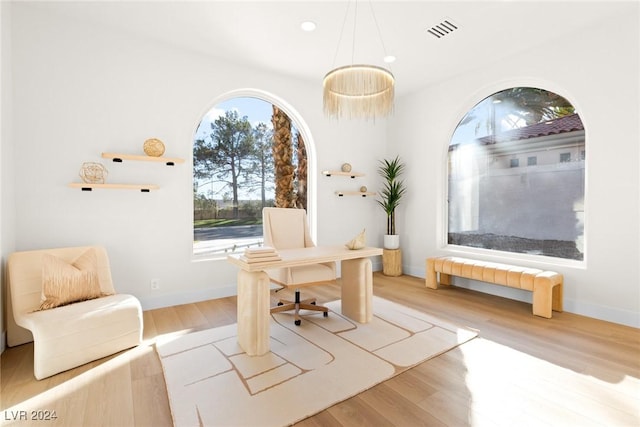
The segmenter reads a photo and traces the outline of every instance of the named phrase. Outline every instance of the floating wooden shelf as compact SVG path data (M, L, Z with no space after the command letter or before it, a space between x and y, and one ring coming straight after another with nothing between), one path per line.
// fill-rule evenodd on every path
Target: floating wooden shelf
M340 197L347 196L358 196L365 197L376 196L376 192L369 192L349 191L336 191L335 194Z
M115 153L110 153L102 152L102 158L106 158L111 159L115 162L123 162L123 160L142 161L158 162L162 162L169 166L173 166L178 163L184 163L184 159L178 158L160 157L156 157L144 155L138 155Z
M361 177L365 175L364 174L355 172L351 172L335 171L326 170L321 172L328 177L335 175L336 176L347 176L351 178Z
M69 186L73 188L79 188L83 191L91 191L95 188L96 189L119 189L138 190L142 192L148 192L159 189L159 186L154 184L119 184L79 183L70 183Z

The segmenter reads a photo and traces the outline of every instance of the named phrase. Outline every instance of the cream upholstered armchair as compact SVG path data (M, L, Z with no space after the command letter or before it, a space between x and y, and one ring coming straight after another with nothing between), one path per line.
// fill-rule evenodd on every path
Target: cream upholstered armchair
M294 310L294 323L299 326L301 322L299 313L301 309L320 311L326 317L328 313L328 308L316 305L315 298L300 300L300 287L336 282L336 266L334 262L309 265L265 270L271 281L285 288L291 288L295 290L295 301L281 299L276 307L271 308L271 313ZM311 247L315 246L310 234L305 210L293 208L263 208L263 233L265 246L270 246L278 250Z
M10 255L8 262L8 320L7 333L8 343L10 347L34 341L34 377L41 379L138 345L141 341L143 328L141 304L134 296L116 293L112 283L109 261L105 249L97 246L91 246L17 252Z

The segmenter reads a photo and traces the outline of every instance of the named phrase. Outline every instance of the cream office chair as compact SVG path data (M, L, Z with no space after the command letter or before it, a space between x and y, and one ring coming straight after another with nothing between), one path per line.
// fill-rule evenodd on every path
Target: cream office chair
M271 281L285 288L291 288L295 290L295 301L281 299L277 306L271 308L271 313L294 310L294 323L299 326L301 322L299 311L303 309L323 312L324 317L328 316L328 308L316 305L315 298L301 300L299 287L330 283L336 281L336 266L334 262L302 266L265 270ZM310 235L305 210L293 208L263 208L263 227L264 245L273 247L277 250L311 247L316 246Z

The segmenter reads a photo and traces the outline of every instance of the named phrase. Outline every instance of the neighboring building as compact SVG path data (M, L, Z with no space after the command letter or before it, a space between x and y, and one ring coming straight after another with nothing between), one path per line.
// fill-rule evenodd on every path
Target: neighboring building
M449 233L502 236L543 241L547 240L566 242L574 246L579 254L569 257L582 259L584 226L585 130L577 113L561 118L449 146ZM557 256L542 249L527 249L526 252Z

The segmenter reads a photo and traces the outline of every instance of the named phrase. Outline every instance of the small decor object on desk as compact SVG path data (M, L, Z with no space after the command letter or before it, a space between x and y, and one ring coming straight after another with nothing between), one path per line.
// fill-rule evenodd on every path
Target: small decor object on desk
M366 232L365 234L366 229L363 229L355 238L350 241L345 245L348 249L355 250L364 248L366 245Z
M82 164L82 166L79 175L85 183L98 184L104 184L108 173L107 169L103 165L99 163L91 162L86 162Z
M260 248L246 248L243 255L239 258L243 261L247 263L254 263L272 261L277 261L281 260L281 259L277 251L272 247L265 246Z
M352 167L351 166L349 163L344 163L341 168L342 172L351 172Z
M143 149L145 153L149 156L154 157L159 157L163 155L165 151L165 147L163 142L158 139L154 138L150 138L145 141L143 145Z

